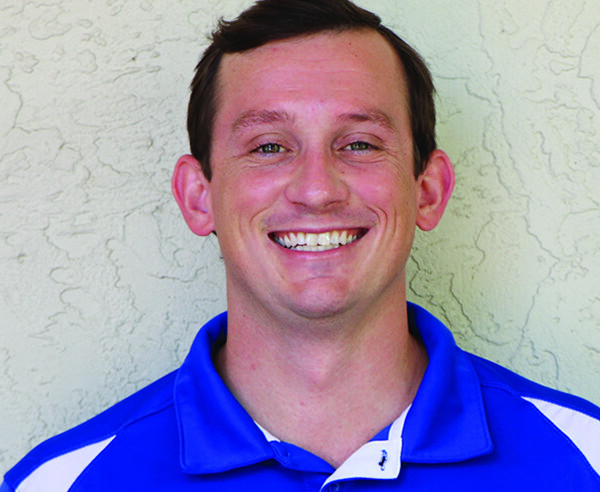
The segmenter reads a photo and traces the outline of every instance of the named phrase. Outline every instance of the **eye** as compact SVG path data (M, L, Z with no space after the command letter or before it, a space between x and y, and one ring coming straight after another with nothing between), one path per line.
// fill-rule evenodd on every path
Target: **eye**
M374 149L376 148L372 145L366 142L362 141L356 141L351 143L344 147L344 150L357 151L365 151Z
M285 152L286 150L282 145L275 143L267 143L259 146L255 149L252 151L256 153L271 154Z

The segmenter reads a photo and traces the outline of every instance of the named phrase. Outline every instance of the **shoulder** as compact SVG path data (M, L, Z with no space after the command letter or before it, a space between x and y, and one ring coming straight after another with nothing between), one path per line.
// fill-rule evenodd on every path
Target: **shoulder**
M600 475L600 408L590 402L576 396L552 389L527 379L497 364L474 355L468 354L478 375L488 415L493 414L500 416L503 421L524 435L531 434L534 427L531 422L536 422L535 429L544 428L557 436L557 441L566 442L579 453L583 455L595 471Z
M472 354L467 354L471 360L475 369L478 374L480 382L483 388L494 389L505 392L515 398L522 399L531 403L540 402L545 402L550 405L555 405L589 416L592 420L600 421L600 408L589 401L573 395L553 389L530 380L500 365Z
M176 373L170 373L85 422L38 445L5 475L4 490L47 490L43 485L50 479L53 485L53 490L67 490L82 471L100 454L109 447L114 438L126 429L139 422L148 420L173 406L173 386Z

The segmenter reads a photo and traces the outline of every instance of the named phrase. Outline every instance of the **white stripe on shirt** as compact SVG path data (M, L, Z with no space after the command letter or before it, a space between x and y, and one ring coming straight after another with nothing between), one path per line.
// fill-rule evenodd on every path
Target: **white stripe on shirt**
M566 434L582 453L596 472L600 475L600 421L580 412L552 403L543 400L531 398L523 398L535 406L555 425L565 434Z
M42 464L21 483L16 490L16 492L67 492L82 472L106 447L114 438L114 436L103 441L86 446L54 458Z

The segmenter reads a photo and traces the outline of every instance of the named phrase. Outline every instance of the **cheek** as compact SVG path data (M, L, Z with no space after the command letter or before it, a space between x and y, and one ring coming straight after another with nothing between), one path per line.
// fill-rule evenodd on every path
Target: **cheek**
M271 176L258 172L246 172L231 173L213 178L212 187L213 193L212 197L213 209L217 226L225 226L230 225L237 219L242 222L246 223L254 220L258 217L276 201L282 185Z
M401 212L408 213L414 208L416 208L417 199L416 194L416 181L412 176L408 177L399 173L391 172L383 172L381 173L370 173L363 176L358 176L354 181L353 189L364 203L381 210L388 214L397 214Z

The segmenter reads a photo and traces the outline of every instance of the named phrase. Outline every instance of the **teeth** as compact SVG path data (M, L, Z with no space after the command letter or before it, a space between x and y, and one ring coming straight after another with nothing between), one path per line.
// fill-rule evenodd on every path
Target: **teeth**
M358 238L358 234L354 233L349 233L345 230L341 231L336 230L317 234L315 233L292 232L281 235L274 235L274 238L277 243L287 248L302 251L322 251L337 248L351 243Z
M343 231L340 236L339 240L340 244L344 244L343 245L347 244L347 232L345 231Z
M331 235L329 232L325 232L318 235L318 244L322 245L327 246L331 244Z

